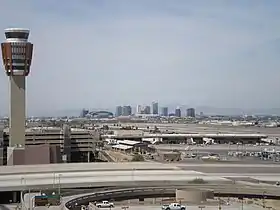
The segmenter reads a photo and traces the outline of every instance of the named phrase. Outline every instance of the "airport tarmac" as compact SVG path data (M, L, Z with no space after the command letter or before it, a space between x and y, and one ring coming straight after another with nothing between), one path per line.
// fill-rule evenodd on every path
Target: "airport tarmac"
M122 126L127 126L131 125L135 126L139 128L148 128L146 127L154 128L155 126L159 128L160 130L164 131L169 130L167 131L172 131L186 133L231 133L236 134L241 133L246 134L264 134L269 136L270 137L280 137L280 128L275 127L275 128L251 126L250 127L242 126L235 126L219 125L197 124L181 124L161 123L163 124L155 123L123 123Z
M158 145L153 145L153 147L159 150L170 150L189 151L199 151L204 152L219 153L239 151L242 152L259 152L265 150L271 151L270 150L280 151L280 146L262 145L264 146L244 145L239 145L233 144L235 145L225 144L208 145L204 146L197 145L177 144L160 144Z

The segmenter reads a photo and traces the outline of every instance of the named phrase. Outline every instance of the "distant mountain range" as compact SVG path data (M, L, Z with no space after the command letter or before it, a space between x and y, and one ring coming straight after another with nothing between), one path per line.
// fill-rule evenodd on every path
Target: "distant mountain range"
M210 115L280 115L280 108L267 108L269 109L263 108L253 108L249 109L235 108L219 108L203 106L201 107L196 107L197 113L202 112L205 114Z

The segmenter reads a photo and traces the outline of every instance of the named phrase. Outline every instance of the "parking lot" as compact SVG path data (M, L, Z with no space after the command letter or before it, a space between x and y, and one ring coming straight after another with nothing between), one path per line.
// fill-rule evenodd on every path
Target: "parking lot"
M263 163L279 163L280 159L280 146L260 145L233 145L227 144L205 145L197 145L175 144L161 144L159 145L153 145L154 148L159 152L159 151L163 152L164 151L168 152L173 151L177 151L181 152L181 162L202 162L202 159L208 159L204 158L210 154L219 156L219 161L238 162L254 164L254 163L258 164Z

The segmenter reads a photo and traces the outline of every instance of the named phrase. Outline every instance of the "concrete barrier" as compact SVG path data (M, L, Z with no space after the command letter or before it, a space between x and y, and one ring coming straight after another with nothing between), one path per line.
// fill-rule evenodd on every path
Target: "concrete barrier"
M179 201L187 202L192 203L199 203L204 202L208 199L213 199L214 197L214 192L209 190L193 189L176 189L176 200Z
M76 210L76 206L83 205L93 201L108 200L112 199L117 200L125 200L141 198L148 197L152 198L159 197L175 197L176 191L175 189L181 189L174 187L169 188L159 187L147 187L145 188L135 188L114 190L98 192L77 197L67 201L64 205L70 209ZM184 197L189 196L186 201L193 202L202 201L208 198L213 198L214 196L221 197L227 197L262 198L263 196L263 189L257 188L252 188L233 185L224 185L220 186L214 185L207 185L193 185L193 188L188 187L188 193L184 195L184 191L181 192L181 196L179 193L178 197ZM276 191L272 194L266 194L266 199L280 199L280 195L275 195ZM279 194L278 187L276 189Z

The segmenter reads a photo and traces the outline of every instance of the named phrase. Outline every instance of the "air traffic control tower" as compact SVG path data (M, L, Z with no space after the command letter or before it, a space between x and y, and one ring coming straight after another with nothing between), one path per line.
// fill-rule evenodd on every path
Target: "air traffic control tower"
M25 144L25 123L26 118L25 95L25 77L29 75L31 63L33 48L33 44L28 41L29 33L29 29L15 28L9 28L5 30L5 35L6 39L5 42L1 43L2 55L4 67L6 73L9 78L10 82L10 101L9 134L9 147L7 153L7 157L9 165L17 164L15 159L20 159L20 152L15 152L20 150L24 150Z

